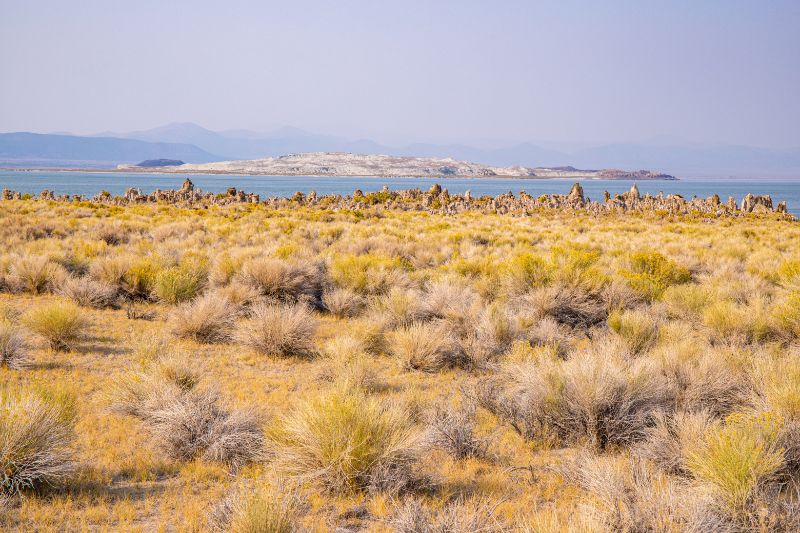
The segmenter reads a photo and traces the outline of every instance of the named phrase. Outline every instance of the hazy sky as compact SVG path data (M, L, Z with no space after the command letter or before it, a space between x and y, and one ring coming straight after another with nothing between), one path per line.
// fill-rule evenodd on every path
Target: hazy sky
M774 146L800 146L800 0L704 1L418 1L160 1L0 0L0 131L68 131L78 133L145 129L176 121L193 121L212 129L270 129L287 124L317 132L388 142L478 140L642 141L655 137Z

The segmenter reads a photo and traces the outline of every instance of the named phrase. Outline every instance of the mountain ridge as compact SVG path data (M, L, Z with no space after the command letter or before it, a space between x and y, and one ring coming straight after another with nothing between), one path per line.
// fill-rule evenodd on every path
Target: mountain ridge
M93 136L62 135L21 132L0 135L0 165L59 167L73 166L107 168L148 159L178 159L192 163L234 160L251 160L293 153L320 152L342 152L415 157L452 157L457 160L478 161L486 165L501 166L604 168L656 168L665 173L682 176L727 177L800 177L800 148L775 149L723 144L682 143L673 137L651 139L650 144L624 143L595 143L517 142L494 143L493 147L478 147L462 143L437 144L420 142L399 146L389 146L367 139L350 140L343 137L318 134L289 126L266 132L237 129L216 132L190 122L168 124L156 128L125 133L107 132ZM7 135L41 136L26 149L9 142ZM146 143L139 145L124 144L132 141ZM106 145L98 144L98 139L105 139Z

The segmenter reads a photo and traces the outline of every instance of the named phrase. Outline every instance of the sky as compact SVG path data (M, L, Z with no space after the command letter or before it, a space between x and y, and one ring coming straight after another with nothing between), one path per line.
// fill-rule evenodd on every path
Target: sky
M486 1L458 0L337 1L149 0L126 1L0 0L0 131L70 132L78 134L146 129L172 122L192 121L214 130L243 129L266 131L286 125L322 133L387 142L492 142L498 140L584 142L689 142L742 144L767 147L800 147L800 1L679 0L667 1Z

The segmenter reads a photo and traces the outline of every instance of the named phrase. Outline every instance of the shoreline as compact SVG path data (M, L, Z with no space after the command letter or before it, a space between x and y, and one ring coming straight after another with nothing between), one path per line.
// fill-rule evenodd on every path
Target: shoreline
M223 193L204 192L187 177L180 189L161 190L145 193L134 187L127 188L124 195L114 195L105 191L90 198L79 194L57 194L45 188L36 196L3 188L1 201L30 200L58 201L67 203L86 202L119 206L149 204L165 204L204 209L209 207L236 204L258 204L273 208L296 207L310 207L331 210L359 210L373 208L406 211L425 211L432 214L453 215L469 211L473 212L523 215L542 210L581 212L596 215L612 212L648 212L669 215L685 215L698 214L714 217L735 217L751 214L775 214L791 220L797 219L788 212L785 200L774 205L771 195L755 195L748 192L739 203L733 196L729 196L726 203L717 193L705 198L692 197L689 201L679 194L642 195L635 182L628 192L612 194L604 192L602 201L592 200L586 196L580 183L575 181L568 194L544 194L535 197L523 191L515 195L511 191L497 195L473 196L469 189L462 194L450 194L447 189L436 183L425 192L419 188L392 191L385 184L381 191L365 193L357 188L351 195L306 193L298 191L289 196L270 196L263 199L260 194L230 187Z

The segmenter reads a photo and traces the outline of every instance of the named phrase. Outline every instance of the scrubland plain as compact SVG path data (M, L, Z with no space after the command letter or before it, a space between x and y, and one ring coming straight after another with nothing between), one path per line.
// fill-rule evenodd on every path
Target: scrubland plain
M800 518L800 224L768 215L715 218L543 211L524 217L471 213L448 216L385 210L271 209L245 204L196 210L166 205L115 206L13 199L0 204L0 529L33 531L396 531L400 532L577 531L675 532L798 531Z

